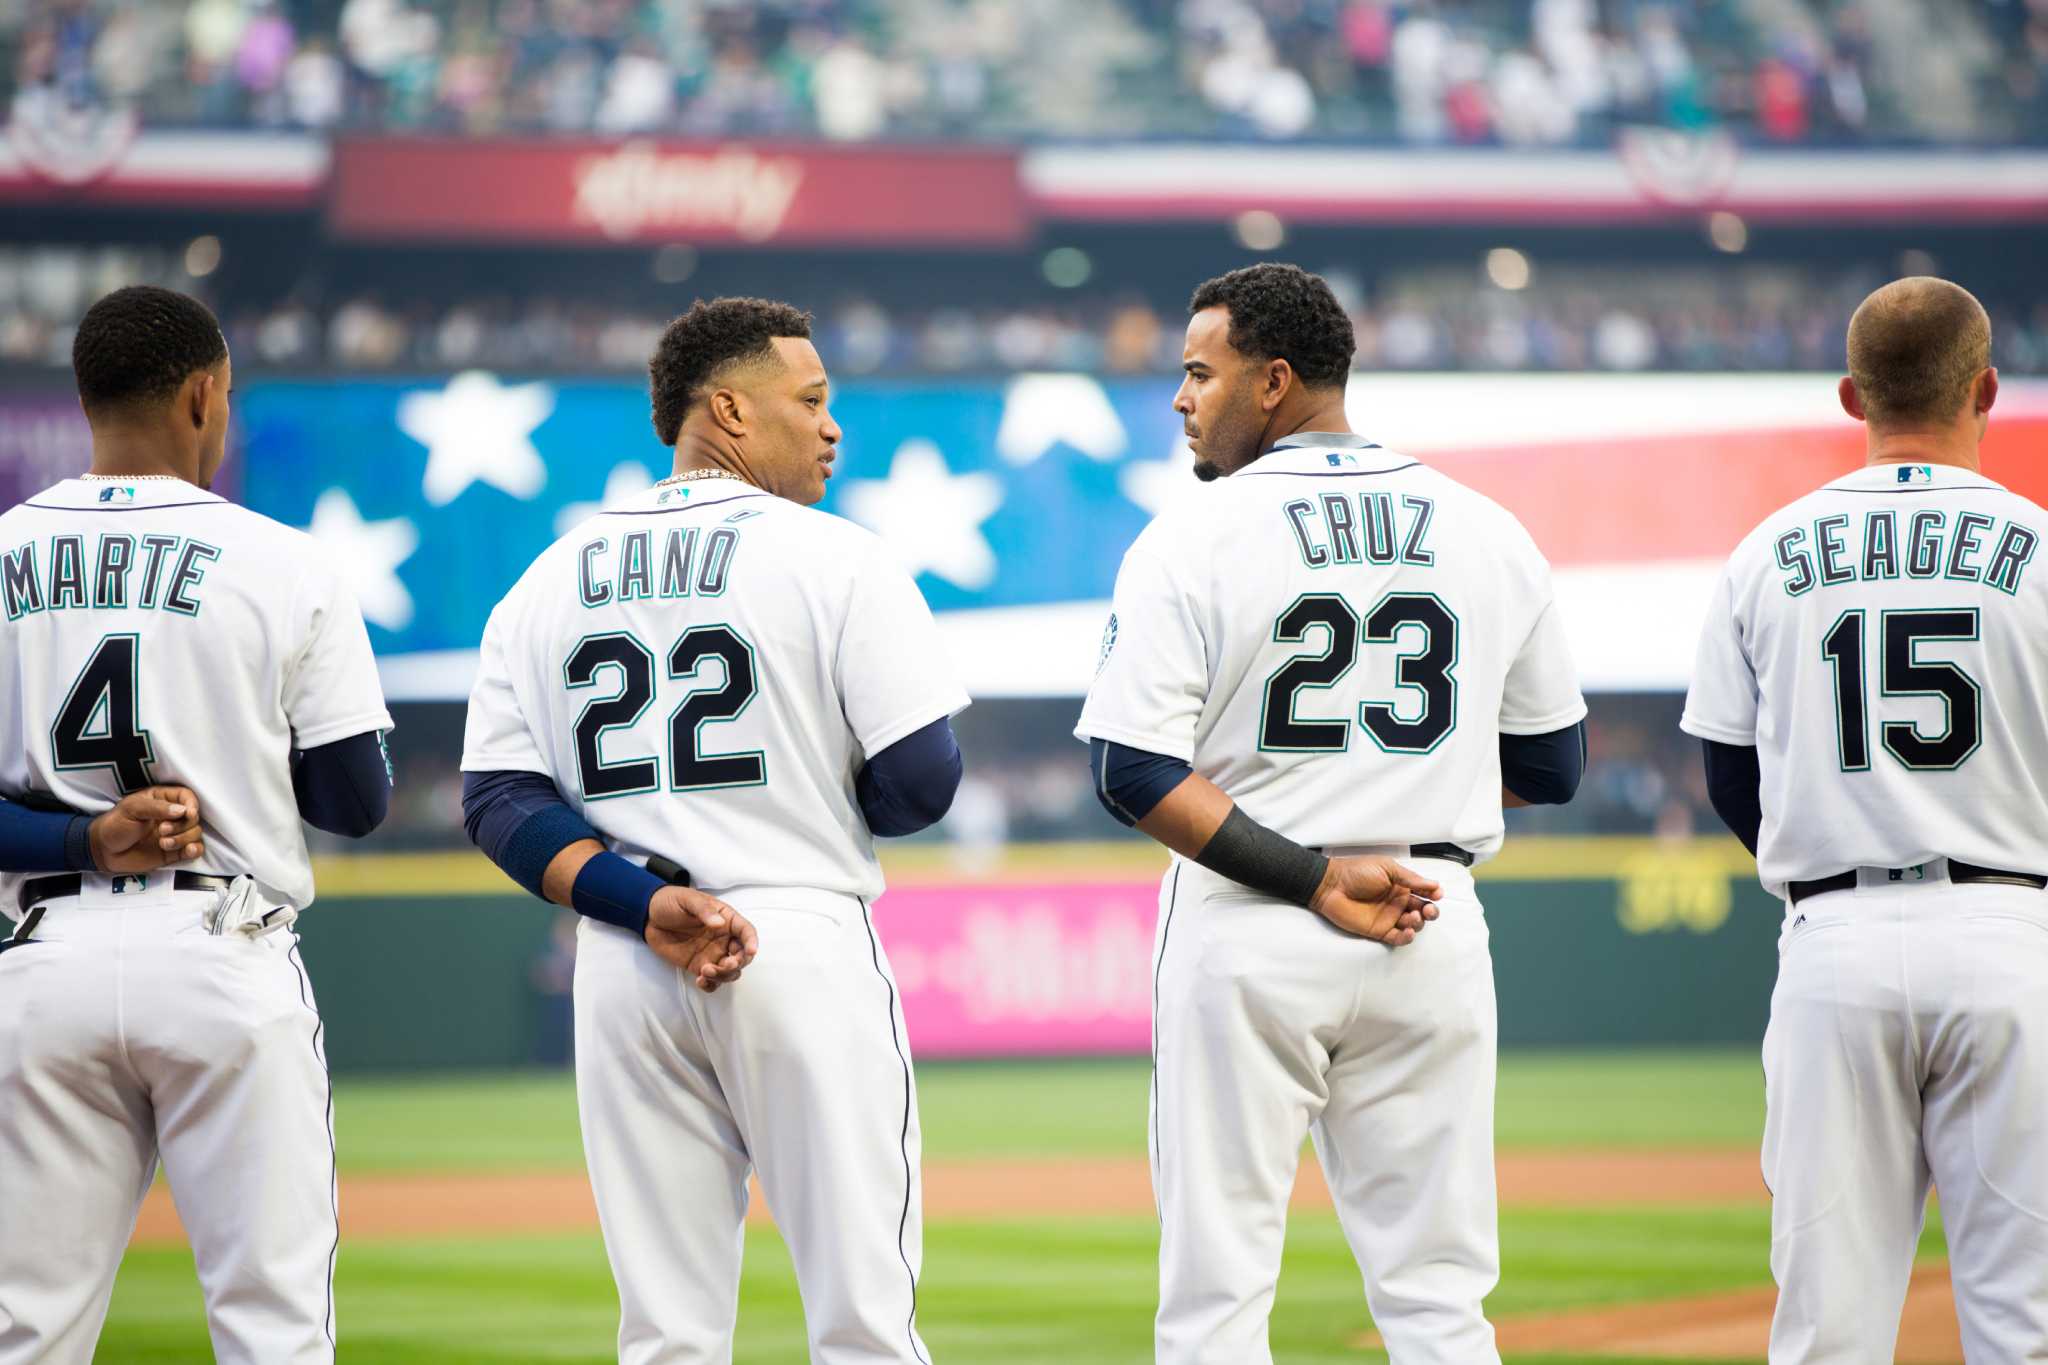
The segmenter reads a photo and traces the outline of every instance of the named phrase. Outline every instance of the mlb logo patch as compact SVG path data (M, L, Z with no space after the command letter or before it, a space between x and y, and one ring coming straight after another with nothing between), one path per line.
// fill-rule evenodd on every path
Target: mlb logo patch
M687 487L665 489L658 497L658 505L666 505L672 502L685 500L689 497L692 490Z
M1905 465L1898 468L1896 479L1898 484L1931 484L1933 471L1930 465Z
M1356 467L1358 461L1354 455L1332 452L1326 454L1326 461L1331 468Z
M102 504L133 503L136 497L136 489L132 486L111 486L100 489L97 501Z
M144 875L132 875L128 876L118 876L112 879L111 890L116 896L133 891L137 893L148 889L148 877Z

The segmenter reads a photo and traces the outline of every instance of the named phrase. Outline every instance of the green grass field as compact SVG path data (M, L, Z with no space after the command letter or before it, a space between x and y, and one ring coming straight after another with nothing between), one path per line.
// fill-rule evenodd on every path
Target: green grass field
M343 1360L392 1365L610 1361L617 1305L596 1229L586 1235L412 1242L346 1241L337 1278ZM974 1365L1121 1365L1149 1360L1157 1227L1149 1217L928 1222L920 1323L937 1360ZM1488 1308L1506 1314L1712 1292L1767 1283L1768 1210L1755 1206L1590 1210L1509 1209L1502 1217L1504 1279ZM1761 1082L1753 1053L1513 1054L1503 1060L1497 1133L1502 1148L1753 1147L1761 1125ZM566 1076L338 1083L337 1130L344 1174L572 1168L581 1165L572 1091ZM1143 1155L1147 1080L1143 1062L922 1066L919 1073L927 1159ZM1295 1216L1271 1332L1279 1361L1326 1362L1384 1359L1353 1344L1369 1325L1357 1272L1333 1215ZM206 1360L203 1313L189 1253L150 1248L125 1260L98 1358L116 1363ZM801 1310L788 1257L772 1229L750 1229L735 1360L766 1365L805 1360ZM1926 1251L1939 1254L1939 1232L1930 1231ZM1566 1357L1514 1357L1563 1365Z

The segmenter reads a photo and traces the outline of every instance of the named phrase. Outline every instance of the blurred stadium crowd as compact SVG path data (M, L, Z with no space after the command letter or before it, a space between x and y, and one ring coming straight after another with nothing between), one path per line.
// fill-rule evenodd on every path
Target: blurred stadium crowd
M1359 344L1355 365L1366 370L1682 371L1832 369L1841 365L1841 322L1882 275L1875 265L1822 270L1782 262L1648 270L1642 264L1548 269L1510 291L1474 269L1406 268L1367 285L1353 270L1323 264L1352 309ZM440 299L404 288L294 287L281 298L216 297L240 368L252 371L432 372L464 369L639 374L668 316L686 306L698 280L652 290L592 271L591 288L575 293L542 288ZM1041 291L1036 298L931 303L932 292L878 269L883 291L817 298L821 354L839 374L957 374L1065 368L1107 374L1170 373L1179 369L1183 319L1177 298L1130 293L1126 287ZM70 324L94 298L117 283L140 279L207 292L192 276L189 248L0 247L0 364L60 368L69 364ZM1988 295L2000 365L2013 374L2048 374L2048 294Z
M0 0L0 45L12 101L129 104L151 122L208 126L500 133L821 135L838 141L883 138L1202 137L1322 138L1425 144L1604 145L1622 124L1724 129L1763 144L2048 142L2048 0L1223 0L479 0Z

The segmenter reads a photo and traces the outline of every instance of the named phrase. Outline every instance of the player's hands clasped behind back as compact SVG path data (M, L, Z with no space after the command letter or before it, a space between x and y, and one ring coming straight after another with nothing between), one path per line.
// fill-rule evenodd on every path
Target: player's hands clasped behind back
M686 887L668 885L656 893L650 904L646 940L656 953L679 970L689 973L699 988L708 994L736 980L758 952L758 935L753 925L722 901Z
M200 805L195 793L185 787L157 785L126 795L117 806L93 819L88 829L94 864L102 872L118 874L144 873L196 859L204 852L204 837L200 827Z
M1331 857L1328 869L1311 902L1311 908L1342 930L1396 947L1411 943L1426 922L1439 918L1436 902L1442 894L1440 885L1383 856Z

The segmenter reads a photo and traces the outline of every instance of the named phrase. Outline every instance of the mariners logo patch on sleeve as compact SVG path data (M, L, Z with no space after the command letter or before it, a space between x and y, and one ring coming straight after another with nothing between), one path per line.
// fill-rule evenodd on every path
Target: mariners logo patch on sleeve
M1113 611L1108 618L1101 645L1097 671L1098 676L1106 665L1118 639L1119 625L1117 616Z

